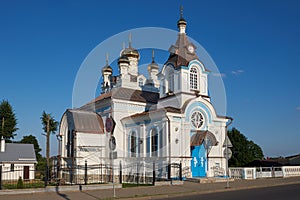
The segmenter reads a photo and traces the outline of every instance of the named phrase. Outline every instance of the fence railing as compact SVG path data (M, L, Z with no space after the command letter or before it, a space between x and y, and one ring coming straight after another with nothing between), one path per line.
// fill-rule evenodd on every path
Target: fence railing
M102 164L96 165L88 165L88 162L84 165L64 166L64 165L48 167L43 171L38 171L34 169L26 170L22 169L8 170L4 170L0 164L0 189L28 188L37 187L45 187L48 185L66 185L75 184L79 185L84 184L97 184L113 182L118 183L152 184L155 184L156 181L175 180L182 180L182 167L181 163L173 163L167 166L161 166L155 163L148 163L138 162L125 165L120 164L118 165L106 165Z
M59 168L60 172L58 173L59 177L54 177L60 180L60 184L81 184L104 183L113 182L124 183L149 184L153 184L157 181L171 180L182 180L183 175L182 172L182 167L181 163L172 163L167 166L161 166L155 163L135 162L136 163L113 165L97 165L89 166L87 163L83 166L74 166L74 168L65 166L60 166Z
M254 168L256 167L250 168L229 168L229 176L234 179L247 179L266 178L286 177L299 176L300 176L300 166L284 166L280 167L262 167Z
M300 166L296 167L290 166L286 166L282 167L282 172L284 177L300 176Z
M7 170L8 169L3 170L2 166L0 166L0 189L17 189L36 188L40 188L45 187L45 171L38 171L34 169L25 170L21 169Z

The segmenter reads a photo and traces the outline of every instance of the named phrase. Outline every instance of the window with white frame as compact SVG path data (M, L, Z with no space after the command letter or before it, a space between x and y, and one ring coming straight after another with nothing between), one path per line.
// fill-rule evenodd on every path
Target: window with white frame
M136 157L137 149L137 135L135 131L133 131L130 136L130 157Z
M156 128L152 128L150 131L151 143L151 156L153 157L158 155L158 133Z
M198 72L196 67L191 67L190 72L190 89L193 90L198 90Z
M173 70L172 66L168 66L167 74L168 86L168 91L166 92L174 92L174 68Z

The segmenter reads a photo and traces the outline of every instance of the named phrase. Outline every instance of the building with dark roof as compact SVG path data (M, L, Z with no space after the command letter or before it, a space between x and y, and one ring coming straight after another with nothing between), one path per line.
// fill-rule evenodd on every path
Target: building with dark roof
M187 22L183 19L182 14L177 24L179 31L177 41L170 48L170 54L165 63L161 68L155 61L153 53L152 61L148 66L149 77L138 73L140 54L132 45L130 36L129 47L122 50L118 62L118 75L113 77L113 68L109 66L107 61L102 71L102 94L76 110L67 110L62 118L60 126L62 164L70 166L81 165L86 161L91 165L102 163L111 164L112 150L117 163L121 163L126 166L136 166L123 168L123 174L152 174L152 168L146 168L155 163L158 170L157 175L161 178L170 178L166 167L171 163L181 163L184 170L184 177L212 177L216 174L215 169L222 171L225 177L226 167L225 149L226 127L230 118L223 116L219 116L210 100L208 89L208 77L211 71L206 68L197 55L196 46L190 42L186 34ZM116 149L111 149L112 136L116 144Z
M37 162L34 148L33 144L25 144L9 143L5 143L5 139L1 139L0 163L2 167L2 180L17 180L20 176L23 180L27 180L34 179L35 177L35 165Z

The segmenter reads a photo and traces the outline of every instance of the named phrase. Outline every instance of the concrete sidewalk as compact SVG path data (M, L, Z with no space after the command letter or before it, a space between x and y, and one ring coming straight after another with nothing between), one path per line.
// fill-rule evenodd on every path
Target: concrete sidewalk
M217 192L237 190L246 189L275 186L282 185L295 184L299 184L300 188L300 177L293 177L291 178L277 178L267 179L245 180L236 180L229 183L231 188L226 188L226 182L218 183L209 183L203 184L191 182L185 182L181 185L148 186L144 187L124 188L120 188L120 185L117 185L115 192L117 198L129 199L133 198L140 199L152 199L165 198L173 196L181 196L195 194L201 194ZM64 199L71 200L84 199L88 200L103 199L113 199L113 190L111 189L98 188L95 186L94 190L86 190L86 188L82 188L82 191L78 191L79 188L73 188L77 191L71 191L65 190L61 187L56 190L49 190L43 191L31 190L30 194L27 190L27 194L21 193L25 190L15 190L11 193L4 192L6 190L0 191L0 199L10 200L13 199L30 199L34 200L40 199L59 200Z

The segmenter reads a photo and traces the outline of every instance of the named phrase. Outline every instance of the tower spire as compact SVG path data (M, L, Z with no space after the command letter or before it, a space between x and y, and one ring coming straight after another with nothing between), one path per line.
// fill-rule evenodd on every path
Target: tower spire
M132 35L133 34L129 33L129 48L132 48Z
M183 19L183 6L181 4L180 9L180 19Z
M152 63L155 63L154 58L155 60L154 50L153 48L152 51Z
M108 58L109 54L107 52L106 54L106 65L108 65Z
M125 42L124 43L123 41L122 46L123 51L126 47L125 46Z

